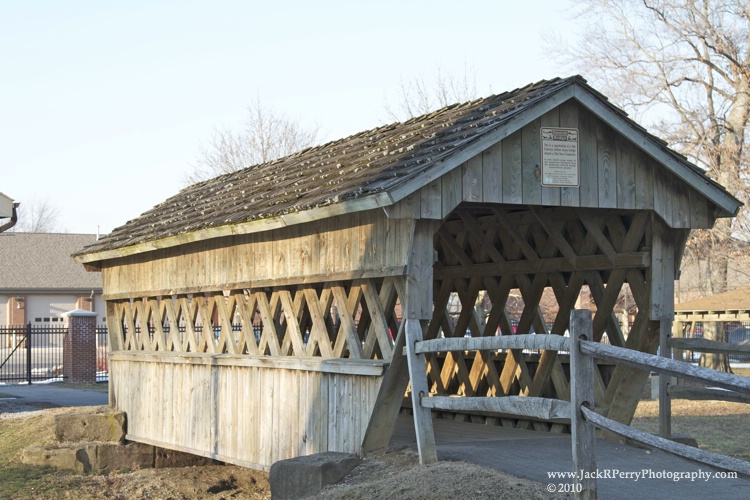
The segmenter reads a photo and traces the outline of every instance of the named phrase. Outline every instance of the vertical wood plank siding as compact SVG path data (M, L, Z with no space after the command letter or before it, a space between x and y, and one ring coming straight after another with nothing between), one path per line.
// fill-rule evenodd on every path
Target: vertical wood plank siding
M382 378L383 367L376 362L340 363L333 368L312 363L307 366L300 360L296 366L275 365L273 359L239 359L196 354L179 354L113 353L110 363L111 378L119 409L128 413L128 439L156 444L242 465L267 468L275 461L325 451L359 453L362 436L370 417Z
M553 187L542 187L542 205L547 206L557 206L561 204L561 188ZM556 108L542 116L540 120L540 127L560 127L560 116L561 112L560 108ZM541 150L539 156L536 161L541 168ZM539 140L541 140L540 136L538 134ZM538 146L541 149L541 145Z
M129 439L195 453L242 465L268 467L276 460L325 451L359 452L385 369L393 353L392 332L398 331L399 300L406 303L403 276L269 287L107 301L113 337L110 365L111 404L128 414Z
M397 204L391 213L398 217L407 210L400 206L408 204L409 213L416 211L415 203L421 203L418 212L425 218L444 219L462 202L501 203L505 204L654 210L671 228L710 228L713 223L708 201L584 108L569 101L543 115L477 156L422 188L418 197L411 196ZM556 127L575 128L579 130L580 187L562 188L542 188L538 170L541 166L540 127ZM476 186L477 178L481 181L482 186Z
M332 279L357 277L364 273L369 276L402 275L406 266L413 223L411 219L389 219L382 210L343 215L299 226L292 226L263 233L214 239L105 262L102 273L106 295L133 297L236 288L253 284L299 283ZM461 184L459 171L456 203L461 201Z

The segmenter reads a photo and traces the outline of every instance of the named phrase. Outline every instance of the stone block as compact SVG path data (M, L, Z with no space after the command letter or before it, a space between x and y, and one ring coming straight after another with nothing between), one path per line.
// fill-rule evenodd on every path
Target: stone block
M22 450L21 457L21 462L28 465L45 466L74 471L78 473L84 473L89 471L79 459L77 453L80 447L78 446L60 446L58 447L30 447Z
M45 466L74 471L78 473L90 473L107 474L114 471L150 468L162 468L213 465L222 463L211 459L187 453L174 451L134 442L124 444L116 443L66 443L43 447L30 447L23 450L21 456L22 463L30 465Z
M269 477L272 499L277 500L296 499L316 495L327 485L337 483L362 462L360 458L351 454L334 452L325 452L312 455L285 460L275 462L271 467Z
M146 468L152 468L154 464L155 450L154 446L132 442L124 445L113 443L99 443L95 445L86 445L81 449L85 450L86 456L90 464L90 471L106 474L113 471L126 470L132 470ZM80 461L85 462L82 456Z
M67 444L45 447L32 447L22 450L22 462L30 465L47 466L59 469L71 470L80 473L101 473L106 474L110 472L124 469L129 470L144 468L152 468L154 464L154 446L132 443L125 445L114 443L87 443L85 444Z
M56 437L59 442L111 442L120 443L124 442L126 429L126 416L124 412L115 411L103 406L95 413L66 414L55 416L55 427Z
M161 468L184 467L195 466L214 465L222 463L212 459L193 454L156 447L155 452L154 468Z

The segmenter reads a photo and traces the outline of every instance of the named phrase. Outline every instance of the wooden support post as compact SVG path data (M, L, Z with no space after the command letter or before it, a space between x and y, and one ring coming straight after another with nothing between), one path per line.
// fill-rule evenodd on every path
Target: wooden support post
M423 326L426 327L433 314L433 266L435 257L433 241L436 223L431 220L416 220L412 242L406 280L406 295L404 307L406 350L408 364L414 420L418 448L421 464L429 464L437 461L437 456L431 414L431 409L423 407L420 402L422 398L429 398L429 390L427 381L425 355L415 353L415 343L423 339Z
M576 475L576 497L580 499L597 499L596 480L596 443L595 426L591 423L586 421L581 411L581 405L594 410L594 358L580 351L580 340L593 340L593 330L591 314L590 310L572 310L570 316L570 337L572 341L570 353L571 409L571 436L573 460L573 470Z
M662 221L655 218L652 225L654 232L652 242L651 277L651 309L650 313L651 319L659 322L659 352L661 357L671 358L671 349L668 344L671 333L674 313L675 249L675 240L679 240L678 235L675 231L668 228ZM659 414L660 436L669 440L671 436L671 406L668 393L668 388L672 377L660 373L659 382Z
M431 413L431 409L422 406L421 399L429 397L429 391L426 374L426 367L424 355L415 353L415 343L422 340L422 328L419 321L414 319L406 319L406 346L409 374L411 382L411 395L415 430L420 461L422 465L437 462L437 457Z
M405 281L405 292L402 301L403 319L394 347L391 363L382 383L362 444L362 452L367 453L386 447L391 437L408 382L411 381L411 389L416 435L421 464L425 464L437 461L433 429L430 409L422 407L419 403L420 395L428 397L425 356L414 352L415 342L423 340L423 331L432 316L433 302L433 275L434 251L433 238L435 231L436 222L429 220L415 220L414 231L411 243L410 258Z
M672 379L669 375L662 373L659 376L659 424L660 436L666 439L671 439L671 400L668 392L670 383ZM672 326L671 321L663 318L660 322L660 357L671 358L671 349L668 344Z
M647 239L646 244L651 243L651 263L646 273L646 286L637 294L641 296L640 302L646 305L639 311L625 346L631 349L655 355L659 345L662 320L670 323L674 317L674 277L675 253L674 232L658 217L651 215L651 229L646 232ZM606 405L608 409L605 415L609 418L628 425L632 419L643 389L643 384L648 380L649 370L617 365L608 388ZM629 277L631 289L636 290L642 286L640 278L636 275L634 280Z

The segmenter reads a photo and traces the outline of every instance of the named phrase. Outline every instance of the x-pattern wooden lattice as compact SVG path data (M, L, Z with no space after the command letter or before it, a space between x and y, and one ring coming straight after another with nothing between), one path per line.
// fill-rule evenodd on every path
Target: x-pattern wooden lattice
M404 277L379 278L265 289L245 289L115 301L113 307L116 317L117 341L116 350L164 351L334 358L391 359L393 352L393 339L399 330L400 318L399 298L404 296Z
M639 311L633 329L645 328L647 322L648 292L646 273L650 263L650 215L645 212L626 212L563 208L477 206L473 208L460 207L438 230L435 239L438 261L435 267L434 314L424 338L464 336L467 331L476 336L535 332L539 334L563 335L567 331L570 314L584 286L588 287L597 309L593 319L595 339L601 340L605 332L611 344L623 346L624 338L613 309L624 284L629 285ZM478 352L452 352L427 355L427 373L431 392L438 395L491 396L516 395L550 397L569 400L570 391L567 368L567 355L551 351L532 353L511 350L506 353ZM559 432L564 425L487 417L509 426L531 427ZM595 373L598 404L606 407L608 372L606 367ZM540 304L546 289L556 303L554 318L549 328ZM514 327L507 307L510 295L521 296L523 308ZM457 298L461 303L460 312L451 318L450 305ZM443 415L449 418L484 419L477 416ZM476 304L490 305L485 315Z
M433 242L438 258L434 268L434 311L423 338L462 336L468 331L472 336L509 335L516 333L566 334L570 314L583 288L587 287L596 306L593 324L595 338L600 341L605 333L612 344L625 345L625 339L612 309L624 285L628 285L638 310L630 334L640 335L652 326L648 320L651 219L649 212L582 209L469 205L459 207L437 230ZM395 338L400 329L400 299L406 297L404 278L399 276L257 289L239 289L113 301L107 306L114 314L115 350L161 351L391 360ZM532 354L511 349L507 352L455 352L426 354L426 369L431 393L440 395L483 396L522 395L570 399L567 356L550 350ZM607 366L595 372L596 404L605 409L614 396ZM562 432L564 425L495 417L451 415L455 418L490 419L502 424ZM521 304L520 314L512 317L509 305L512 299ZM555 303L553 308L541 306L545 296ZM456 300L461 304L458 313L450 307ZM477 303L488 306L484 315Z

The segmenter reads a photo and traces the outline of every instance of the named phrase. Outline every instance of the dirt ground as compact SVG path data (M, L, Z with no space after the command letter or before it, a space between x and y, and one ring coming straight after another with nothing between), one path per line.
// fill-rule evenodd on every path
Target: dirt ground
M423 467L419 466L417 453L408 449L393 449L369 457L338 484L326 488L315 498L330 499L436 499L447 498L482 499L541 499L550 498L543 484L511 476L498 471L467 463L445 461ZM271 498L267 472L229 465L216 466L124 471L104 476L63 473L50 470L44 474L36 492L31 489L25 489L9 498L48 498L52 491L55 498L96 499L259 499ZM6 400L0 402L0 419L14 428L37 427L44 429L49 419L50 435L40 432L33 444L46 444L52 440L51 431L54 414L85 410L81 408L42 409ZM553 498L568 498L556 493ZM0 466L0 483L4 471ZM5 498L0 490L0 497Z

